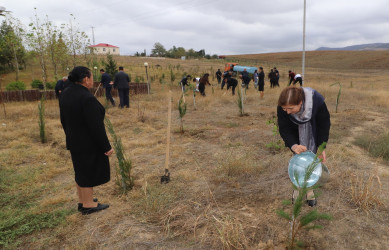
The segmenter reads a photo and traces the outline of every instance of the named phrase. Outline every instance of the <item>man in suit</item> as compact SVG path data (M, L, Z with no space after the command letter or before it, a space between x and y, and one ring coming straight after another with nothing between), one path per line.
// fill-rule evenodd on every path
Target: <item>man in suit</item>
M123 108L125 105L127 109L128 107L129 109L129 85L130 79L128 75L123 71L124 69L121 65L119 68L119 72L115 74L114 81L114 87L118 89L118 92L120 100L119 108Z
M113 106L115 106L115 103L113 98L111 94L112 87L113 83L111 80L111 76L107 73L103 70L105 69L100 69L100 73L102 74L101 79L101 83L103 87L104 89L105 87L105 93L106 99L110 101Z

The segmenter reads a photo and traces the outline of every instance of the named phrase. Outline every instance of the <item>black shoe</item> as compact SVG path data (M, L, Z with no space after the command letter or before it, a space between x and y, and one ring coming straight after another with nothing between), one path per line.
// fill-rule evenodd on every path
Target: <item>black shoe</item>
M81 211L82 207L82 203L78 203L78 211ZM93 202L97 202L99 200L97 198L93 198Z
M307 200L307 202L308 206L313 207L317 205L317 200L315 199L313 200Z
M101 204L99 202L97 207L87 208L82 207L80 211L83 214L81 215L85 215L101 211L102 210L106 209L110 206L107 204Z

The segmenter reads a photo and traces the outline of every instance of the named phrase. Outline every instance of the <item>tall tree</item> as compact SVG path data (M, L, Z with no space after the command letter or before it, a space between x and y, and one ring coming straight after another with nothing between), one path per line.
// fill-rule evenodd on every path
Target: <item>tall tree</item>
M166 50L162 44L158 42L157 41L154 45L154 48L152 50L152 54L156 56L161 57L165 56L166 52Z
M20 21L8 14L6 16L6 21L4 21L1 27L0 34L1 35L0 42L0 56L3 57L1 60L7 63L9 67L15 70L16 75L15 78L17 82L19 79L19 67L20 63L25 63L26 57L25 49L23 45L23 39L25 32L22 25Z

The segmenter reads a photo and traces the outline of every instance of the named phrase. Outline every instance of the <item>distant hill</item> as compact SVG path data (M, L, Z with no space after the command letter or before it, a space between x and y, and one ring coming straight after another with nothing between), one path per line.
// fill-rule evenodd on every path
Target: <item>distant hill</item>
M336 50L355 51L372 51L385 50L389 50L389 43L371 43L373 44L368 44L354 45L341 48L337 48L321 47L315 50L318 51L323 51Z
M306 51L305 67L323 69L347 69L351 70L362 69L382 69L389 70L389 50L375 51ZM227 60L233 62L237 62L243 65L247 64L251 66L262 66L269 68L282 65L291 69L296 69L301 68L302 58L302 51L297 52L289 52L271 53L259 54L237 55L227 56Z

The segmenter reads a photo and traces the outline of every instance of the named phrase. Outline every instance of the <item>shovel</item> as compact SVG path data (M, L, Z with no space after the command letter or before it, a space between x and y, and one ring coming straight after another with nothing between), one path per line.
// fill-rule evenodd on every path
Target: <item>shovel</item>
M172 93L170 89L169 91L168 98L168 117L167 136L166 157L165 158L165 171L164 175L161 176L161 184L170 182L170 178L169 167L168 168L169 162L170 143L170 137L171 119L171 97Z

